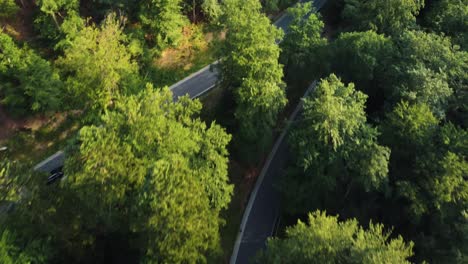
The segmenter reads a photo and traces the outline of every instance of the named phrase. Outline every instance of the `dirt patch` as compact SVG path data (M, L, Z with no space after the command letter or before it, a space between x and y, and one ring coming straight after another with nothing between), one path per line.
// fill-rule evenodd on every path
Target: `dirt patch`
M0 140L6 139L8 137L12 134L18 129L24 127L26 120L24 119L14 119L9 117L1 107L0 108Z
M11 136L18 132L34 132L39 130L45 127L51 131L56 130L66 120L69 115L79 115L82 111L72 111L63 113L47 114L42 114L29 117L25 118L14 118L8 115L4 109L0 105L0 141L6 140Z
M14 17L0 21L1 29L5 31L6 33L10 35L18 41L27 41L31 40L34 36L33 35L33 14L36 7L35 1L19 1L18 5L20 9Z
M176 68L184 68L185 71L192 67L192 62L196 54L201 51L205 51L208 47L208 43L207 39L203 34L200 27L193 25L187 25L183 30L183 37L179 44L178 48L169 48L162 52L161 56L155 61L156 65L161 68L171 69Z
M213 57L213 51L217 48L216 44L217 44L225 39L225 32L217 33L211 32L203 33L203 26L193 24L186 26L183 30L183 37L178 46L179 47L165 49L158 58L155 59L154 64L158 69L167 69L171 70L182 69L183 71L187 71L208 59L207 64L211 62L211 57Z

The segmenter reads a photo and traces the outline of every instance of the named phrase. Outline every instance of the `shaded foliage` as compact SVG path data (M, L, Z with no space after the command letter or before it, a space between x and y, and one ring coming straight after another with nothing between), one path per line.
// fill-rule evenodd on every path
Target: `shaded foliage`
M328 216L323 212L317 211L308 214L308 221L305 223L299 220L296 225L286 229L286 237L282 239L276 238L268 240L266 249L260 257L260 263L369 263L411 263L407 260L413 255L413 242L405 243L402 237L390 238L392 233L385 231L383 225L370 222L368 230L359 226L356 219L350 219L343 222L338 222L338 217L332 216Z
M468 48L468 1L464 0L441 0L433 2L435 3L430 7L429 13L425 16L427 24L436 31L444 33L453 38L455 42L462 46L466 51Z
M138 66L132 58L132 54L129 49L127 39L122 30L120 22L116 19L114 15L110 15L99 28L93 25L85 27L77 32L75 36L70 36L64 47L64 55L58 58L57 64L66 80L67 88L70 96L69 100L73 107L88 108L99 111L108 108L119 95L130 93L134 87L139 85Z
M412 27L416 25L416 17L419 13L420 9L424 6L424 0L371 0L367 1L353 0L345 0L345 4L342 16L347 20L349 20L352 29L361 30L372 30L389 35L393 34L397 34L403 30Z
M26 46L18 47L11 37L5 34L0 32L0 102L8 107L12 113L19 115L25 115L34 112L43 112L53 110L58 110L61 106L61 98L64 86L58 74L52 67L48 61L42 58L32 50Z
M276 122L277 116L286 103L284 87L282 80L283 74L282 67L278 62L280 50L276 41L282 37L281 31L271 24L267 17L260 12L261 6L257 0L229 0L224 2L225 13L222 20L227 30L226 39L222 51L226 56L221 62L222 82L232 90L236 103L235 116L239 129L239 138L243 143L246 155L257 157L256 153L264 153L272 138L272 129Z
M182 27L187 24L187 19L181 14L181 0L145 0L140 3L140 8L139 17L141 22L151 36L151 40L158 48L162 49L168 46L176 46L181 38L182 36Z
M16 4L15 0L0 0L0 18L6 18L10 17L14 15L18 12L19 8Z
M378 131L366 122L366 115L364 111L364 106L367 96L361 92L354 90L354 84L344 85L334 74L327 78L323 79L309 98L304 99L304 112L300 121L293 129L289 140L294 158L294 165L279 185L284 195L288 205L287 210L293 213L305 212L314 208L335 202L336 194L349 193L352 187L362 191L376 190L383 187L387 179L388 170L387 166L390 152L388 148L380 146L377 142Z
M319 14L315 11L310 3L300 4L294 7L289 8L288 12L293 16L293 20L290 25L288 31L280 45L282 52L279 60L285 65L284 71L289 84L297 84L302 86L312 79L320 77L327 72L326 66L323 65L325 60L328 59L327 48L327 40L321 36L324 29L324 24Z

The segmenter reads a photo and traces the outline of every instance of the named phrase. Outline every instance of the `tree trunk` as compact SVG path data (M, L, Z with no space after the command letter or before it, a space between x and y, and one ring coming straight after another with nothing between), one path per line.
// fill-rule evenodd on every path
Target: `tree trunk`
M197 20L196 17L196 0L193 0L192 16L193 22L194 23L198 22L195 20Z
M57 21L55 13L52 13L52 17L55 24L58 30L59 29L60 31L60 27Z

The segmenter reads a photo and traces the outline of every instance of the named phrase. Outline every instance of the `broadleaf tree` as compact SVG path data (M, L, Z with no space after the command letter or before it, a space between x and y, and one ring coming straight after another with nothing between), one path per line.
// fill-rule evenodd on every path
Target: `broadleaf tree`
M304 81L310 81L314 78L320 77L328 70L323 65L327 58L327 40L321 36L324 28L324 24L320 15L314 9L311 3L307 3L300 3L296 6L289 8L288 12L293 16L293 20L289 26L288 31L280 45L282 50L280 60L285 66L285 72L288 80L303 86Z
M429 12L426 16L426 20L430 27L434 29L438 32L442 32L449 36L453 37L456 43L460 45L466 50L468 50L468 21L466 18L468 15L468 2L465 0L442 0L438 1L434 1Z
M343 17L348 20L354 29L361 30L373 30L380 33L391 34L398 34L402 30L416 25L416 18L424 4L424 0L371 0L367 1L353 0L344 0L345 3L343 13Z
M182 0L146 0L140 2L140 10L139 17L142 24L147 30L152 38L151 40L158 48L162 49L168 46L177 46L178 42L182 38L183 28L188 22L186 17L181 13L182 5Z
M357 88L366 93L371 98L370 103L377 106L369 107L372 110L381 106L384 93L381 88L387 81L384 74L390 65L393 65L392 58L395 48L390 38L372 31L367 31L363 32L347 32L340 34L336 40L331 45L331 71L340 76L347 82L352 82L356 84Z
M44 59L31 49L25 45L21 48L15 43L11 37L4 33L0 33L0 103L6 105L14 114L23 115L33 113L59 110L61 107L61 99L64 86L57 72L48 61Z
M8 18L12 16L18 12L19 8L16 3L15 0L0 0L0 18Z
M131 56L127 42L126 36L122 31L122 27L114 14L110 14L103 22L99 28L93 25L85 27L77 32L73 31L73 36L63 45L64 55L58 58L56 62L63 76L65 76L70 102L75 107L92 109L99 111L105 109L110 106L119 95L124 94L131 93L133 88L139 84L138 71L138 66Z
M228 0L223 2L224 8L223 22L227 30L225 42L221 53L226 56L221 61L222 82L231 89L236 103L235 116L239 129L239 137L245 146L254 146L251 152L257 153L265 151L272 137L272 129L276 122L279 113L285 105L287 100L285 96L282 67L278 62L280 51L279 47L276 43L283 35L281 31L271 24L268 18L261 13L261 6L258 0Z
M127 230L136 237L142 259L149 263L182 263L205 260L206 253L216 251L219 241L219 228L223 222L219 214L229 203L234 188L228 183L227 172L227 145L231 137L219 126L214 123L208 126L197 118L201 108L201 104L186 97L181 98L175 103L169 90L156 91L150 86L137 95L123 98L117 101L114 108L102 116L102 125L85 127L81 129L79 137L80 147L73 152L65 165L65 172L68 176L66 184L88 208L92 208L95 214L86 226L90 229L110 234L117 230Z
M306 224L299 219L296 225L286 228L286 238L269 238L266 248L259 257L260 263L270 263L274 264L285 263L357 263L375 264L380 263L410 263L409 258L413 256L413 242L406 243L401 236L391 238L391 232L386 231L384 225L370 222L368 230L359 225L356 219L349 219L340 223L337 216L330 216L323 212L318 211L308 214L308 220Z
M333 194L338 193L347 195L355 183L360 190L368 191L381 189L387 182L389 149L379 145L377 141L378 131L366 122L364 107L367 96L361 92L356 91L353 84L345 85L333 74L327 78L321 80L310 97L304 99L304 110L301 118L293 128L289 140L293 157L294 164L279 185L285 198L286 203L291 206L286 207L293 212L305 212L316 206L320 205L336 198Z
M434 100L443 108L436 109L437 114L443 109L448 94L453 93L453 96L448 98L448 111L452 119L466 127L468 124L468 108L465 102L468 97L468 56L468 52L461 50L451 42L450 38L431 33L427 33L422 31L405 31L395 38L394 42L397 49L397 59L394 64L393 70L387 72L393 76L389 78L393 89L403 86L405 81L412 78L411 73L415 69L424 67L433 72L429 76L426 82L437 76L430 76L441 73L437 79L443 78L446 74L446 80L451 91L447 90L443 82L438 85L441 91ZM435 102L429 102L432 108Z
M412 239L422 244L417 247L421 257L432 262L460 262L468 252L466 230L468 222L465 216L468 203L468 185L466 178L468 171L468 164L466 160L468 153L467 145L468 141L468 135L467 131L450 123L441 126L428 105L421 103L413 103L401 102L388 114L383 126L382 142L393 150L390 160L390 172L391 184L396 189L392 199L396 206L405 212L394 224L398 226L411 226L411 232L408 232Z

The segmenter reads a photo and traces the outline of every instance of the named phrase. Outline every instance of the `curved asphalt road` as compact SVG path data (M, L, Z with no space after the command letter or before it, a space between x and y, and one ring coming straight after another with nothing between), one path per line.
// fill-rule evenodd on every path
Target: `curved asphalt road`
M209 91L217 85L219 72L217 65L219 61L213 62L213 63L194 73L180 81L170 86L170 90L172 91L174 100L177 100L177 98L188 94L191 99L196 98ZM33 170L48 172L61 166L63 166L64 154L62 151L60 154L56 154L48 158L36 166ZM287 32L288 27L292 20L292 17L285 13L273 24ZM316 0L313 5L319 10L327 0ZM301 0L298 2L306 2L310 0Z
M192 98L196 98L207 92L216 86L217 82L218 82L219 70L216 66L219 61L216 61L182 80L170 86L174 99L187 94ZM285 13L273 24L282 29L286 33L292 20L292 17ZM326 0L315 0L314 5L318 11L324 4L325 4ZM306 2L309 0L302 0L298 2Z
M276 142L265 164L252 192L241 223L238 236L234 246L233 252L231 257L230 264L244 264L249 263L259 250L263 249L267 238L273 236L279 223L280 207L279 195L273 185L277 178L283 174L288 161L289 155L287 143L284 139L290 125L288 125ZM301 100L288 121L293 121L296 117L302 106ZM326 0L316 0L315 5L318 11L325 4ZM315 86L315 81L308 89L304 96L311 92ZM289 24L292 18L283 19Z
M284 173L290 156L287 141L284 139L289 129L290 125L296 118L299 112L302 108L302 99L288 120L288 124L276 142L262 170L251 195L242 220L238 236L234 246L233 252L231 257L230 264L247 264L256 255L258 251L264 248L267 238L273 236L279 223L280 209L280 205L279 194L272 184ZM308 88L303 97L305 97L315 88L316 82L313 82Z
M266 239L271 236L275 230L280 211L279 195L273 187L273 183L277 177L281 175L287 163L288 155L287 143L283 140L286 134L287 127L277 141L265 165L252 193L242 220L240 230L233 252L230 263L233 264L246 264L258 251L264 247ZM173 93L174 99L187 94L193 99L209 91L216 86L218 79L218 60L197 72L169 87ZM36 166L35 170L50 172L51 167L56 167L63 164L63 152L59 152ZM276 21L275 25L287 32L287 29L292 19L289 15L285 14ZM314 5L318 11L324 5L327 0L315 0ZM289 120L293 120L296 116L301 107L300 103ZM314 84L309 87L308 92L312 90ZM308 0L302 0L299 2L305 2Z

